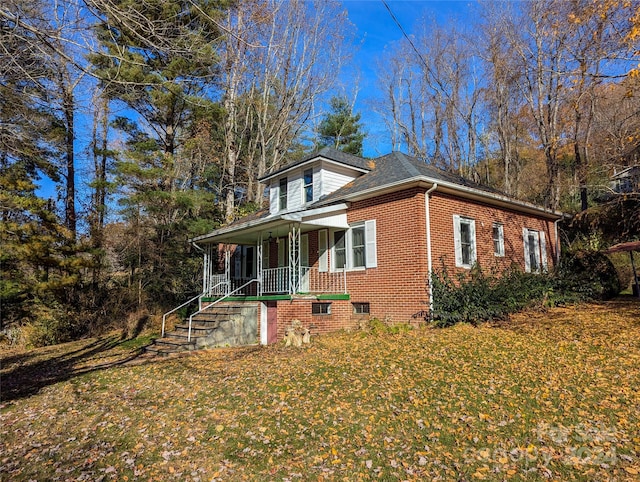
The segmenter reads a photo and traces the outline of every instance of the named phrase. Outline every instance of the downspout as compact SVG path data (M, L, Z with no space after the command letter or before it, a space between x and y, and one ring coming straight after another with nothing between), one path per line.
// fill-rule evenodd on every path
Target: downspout
M202 252L204 252L204 249L197 245L198 244L193 241L190 241L190 244L197 249Z
M431 239L430 216L430 204L429 202L430 194L436 190L439 184L435 183L425 193L425 205L426 225L427 247L428 276L429 304L429 312L430 318L433 311L433 299L432 276L432 254Z

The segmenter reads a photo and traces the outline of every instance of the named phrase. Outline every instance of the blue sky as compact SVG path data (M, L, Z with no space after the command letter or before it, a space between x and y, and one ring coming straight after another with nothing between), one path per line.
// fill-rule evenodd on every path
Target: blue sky
M375 113L371 112L368 101L378 96L377 81L376 77L380 59L385 49L404 36L381 0L342 0L351 22L356 27L356 43L361 45L352 62L359 74L359 85L355 111L360 113L368 135L364 143L364 155L372 157L391 151L391 146L386 138L384 125ZM418 21L424 18L435 21L440 24L445 24L453 19L463 22L467 19L474 7L474 2L467 0L387 0L388 5L409 36ZM350 68L344 75L346 85L354 75ZM352 95L350 86L345 85L347 95Z
M351 100L354 90L353 79L358 78L358 94L354 110L362 115L361 121L364 125L367 136L364 142L364 154L368 157L375 157L392 151L383 121L371 110L369 102L378 96L377 75L380 60L384 50L403 37L402 33L391 17L382 0L342 0L342 4L347 10L349 18L355 29L355 54L353 60L343 74L344 91L335 93L345 93ZM433 19L443 24L454 18L464 21L476 3L472 0L385 0L407 33L411 34L417 22L422 18ZM78 159L88 155L88 151L83 151L90 141L91 121L88 116L78 115L76 119L76 143L79 148ZM87 186L84 180L91 177L86 166L78 164L76 187L81 191L87 190ZM49 180L43 178L38 194L51 198L56 198L54 186Z

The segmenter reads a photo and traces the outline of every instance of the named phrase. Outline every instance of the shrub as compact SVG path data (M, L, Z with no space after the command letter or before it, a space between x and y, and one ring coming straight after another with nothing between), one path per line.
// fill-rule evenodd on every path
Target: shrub
M51 345L70 341L76 338L81 331L81 327L78 323L72 312L65 310L60 304L53 302L46 304L39 302L34 302L32 310L33 321L27 324L22 327L22 335L28 347L38 347Z
M629 253L627 252L619 252L607 255L616 269L620 283L620 287L622 291L630 287L634 279L633 276L633 271L630 260Z
M550 306L571 302L587 300L606 300L620 293L620 285L616 269L608 258L601 253L592 251L577 251L565 255L555 272L538 274L524 273L516 266L500 273L496 272L487 274L478 267L466 272L457 273L453 278L444 266L440 271L435 271L432 276L433 310L431 314L432 320L436 326L448 326L460 322L475 323L501 318L535 304Z
M511 268L502 273L487 273L475 266L471 271L458 273L455 277L451 277L445 267L440 270L433 273L432 280L432 290L434 301L432 320L436 326L449 326L459 322L476 323L493 319L501 319L509 314L520 310L534 302L542 300L552 294L552 284L547 276L524 273L516 268Z
M374 319L368 320L367 324L364 328L374 334L380 335L395 334L399 334L404 333L411 330L411 326L406 323L397 323L391 324L381 320L377 318L372 318Z
M582 299L605 300L612 298L620 293L621 289L617 270L607 256L597 251L579 250L565 254L558 267L557 276L559 288L563 291L578 294Z

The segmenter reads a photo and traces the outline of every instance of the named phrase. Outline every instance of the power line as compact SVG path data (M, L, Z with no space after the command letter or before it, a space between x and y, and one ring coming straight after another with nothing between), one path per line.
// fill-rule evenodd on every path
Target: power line
M427 72L436 84L442 94L446 97L448 101L451 101L451 95L445 87L439 77L434 73L432 68L426 61L415 45L413 41L408 35L386 1L387 0L381 0L381 1L400 30L413 49L416 54L425 67ZM453 103L454 108L463 118L464 116L457 104L458 103Z
M399 21L391 9L386 0L381 0L381 1L400 30L415 52L416 54L425 66L428 72L432 71L424 58L415 45L412 39L408 35Z

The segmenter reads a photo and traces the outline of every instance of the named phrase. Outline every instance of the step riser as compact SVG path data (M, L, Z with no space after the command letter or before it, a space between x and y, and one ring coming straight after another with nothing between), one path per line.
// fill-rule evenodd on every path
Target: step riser
M189 335L188 330L181 330L177 331L167 334L174 338L181 339L187 339ZM196 331L192 330L191 333L191 338L205 337L211 334L215 330L206 330L204 331L200 330Z
M238 316L242 316L244 307L232 306L216 306L207 311L193 316L191 330L191 341L188 341L189 335L189 325L188 318L181 323L174 326L174 331L165 333L165 337L156 339L153 344L145 348L146 352L153 353L158 356L168 356L172 354L182 353L194 350L196 346L196 339L209 336L223 323L228 322L232 319Z
M240 314L234 313L221 313L217 314L198 314L193 316L192 320L194 321L198 320L214 322L220 320L222 321L227 320L234 316L240 316ZM188 320L188 318L185 319Z
M160 346L173 348L180 349L192 349L188 347L194 347L196 342L192 339L193 340L188 342L186 338L183 340L175 340L160 339L156 340L155 345Z
M192 328L199 327L207 328L209 327L213 328L218 327L220 323L230 321L229 319L223 319L214 321L202 320L195 320L195 318L192 322ZM176 327L187 327L189 326L188 322L179 323L174 326Z

